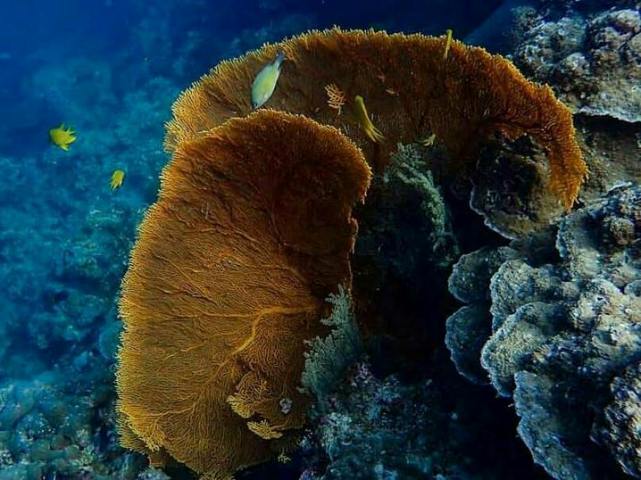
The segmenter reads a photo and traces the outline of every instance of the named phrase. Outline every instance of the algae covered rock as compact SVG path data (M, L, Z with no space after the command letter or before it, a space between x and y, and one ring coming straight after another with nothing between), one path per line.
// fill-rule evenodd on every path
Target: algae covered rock
M486 249L464 256L454 268L449 288L456 297L470 304L448 319L448 338L463 337L459 329L473 323L477 333L491 328L475 364L473 356L479 347L469 348L470 343L447 342L457 366L466 376L480 365L488 374L493 386L502 396L513 397L520 420L518 431L536 460L553 478L618 478L621 472L614 461L620 462L626 472L635 472L640 458L635 435L637 399L633 374L641 354L641 299L639 295L641 276L641 188L629 186L613 190L607 197L562 219L556 232L543 233L494 250ZM460 316L467 316L474 311L475 322L460 322ZM480 294L485 286L489 289L490 299ZM491 316L491 323L483 327L481 321Z
M408 384L393 374L382 378L373 371L371 364L364 361L355 364L335 390L327 398L329 409L323 410L316 409L311 413L310 426L301 442L306 469L300 479L339 480L349 478L361 480L411 480L421 478L454 478L464 480L488 480L505 477L474 456L472 446L474 438L469 431L480 431L477 412L467 412L464 421L448 401L448 395L452 393L451 386L442 389L431 379Z

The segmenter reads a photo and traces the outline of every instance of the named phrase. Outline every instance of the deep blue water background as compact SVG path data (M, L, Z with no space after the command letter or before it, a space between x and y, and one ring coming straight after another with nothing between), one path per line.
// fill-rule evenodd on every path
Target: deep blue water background
M440 35L449 27L462 39L487 19L501 2L497 0L383 0L355 2L344 0L176 1L110 0L18 1L0 0L0 213L0 397L7 404L0 411L0 430L25 431L46 443L57 428L46 414L50 426L32 432L35 413L26 414L24 405L41 414L52 406L81 405L65 414L71 436L82 430L95 406L112 395L114 353L120 326L116 311L118 289L144 208L155 200L159 173L168 158L162 149L164 125L177 94L222 59L237 56L264 43L308 30L336 25L346 28L375 28ZM77 140L67 153L49 144L48 130L63 122L77 130ZM12 444L13 459L28 458L34 446L19 439ZM108 184L113 169L126 170L125 186L113 193Z

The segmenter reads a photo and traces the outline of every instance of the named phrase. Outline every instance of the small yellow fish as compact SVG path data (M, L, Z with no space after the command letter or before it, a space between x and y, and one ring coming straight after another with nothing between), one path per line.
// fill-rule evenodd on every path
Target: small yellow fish
M125 176L125 172L123 170L117 169L112 174L110 184L112 190L114 190L119 189L122 185L124 181Z
M365 106L363 97L358 94L355 98L356 108L355 112L359 123L364 132L370 140L376 143L381 143L385 138L383 134L375 127L369 117L367 110Z
M283 51L279 52L274 60L263 67L254 80L251 92L251 100L252 108L256 109L260 107L268 101L272 95L275 89L280 73L282 63L286 57Z
M49 134L51 142L63 150L68 152L69 145L76 141L75 132L71 128L67 128L63 123L59 127L55 128L49 130Z
M433 145L437 136L433 132L432 134L422 139L418 140L418 144L419 143L425 147L429 147Z
M445 48L444 49L443 60L446 60L448 56L449 51L451 47L452 41L452 37L453 33L452 29L447 29L446 32Z

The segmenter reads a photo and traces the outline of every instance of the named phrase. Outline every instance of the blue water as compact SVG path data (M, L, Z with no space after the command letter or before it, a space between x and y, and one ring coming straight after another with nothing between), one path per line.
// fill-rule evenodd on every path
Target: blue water
M112 429L114 351L120 326L115 312L119 286L142 212L156 197L159 172L168 159L162 148L164 125L177 94L219 61L304 30L333 26L440 34L452 27L460 39L477 29L499 6L499 0L382 0L355 2L340 0L263 0L252 2L222 0L148 1L140 0L112 0L0 1L0 296L0 478L99 478L100 464L116 465L120 472L139 461L118 451ZM77 131L77 140L67 153L49 143L48 130L64 122ZM109 188L110 174L117 168L127 172L123 187L115 192ZM92 455L80 455L72 445L97 445ZM105 478L129 478L105 469ZM94 476L81 477L86 469Z

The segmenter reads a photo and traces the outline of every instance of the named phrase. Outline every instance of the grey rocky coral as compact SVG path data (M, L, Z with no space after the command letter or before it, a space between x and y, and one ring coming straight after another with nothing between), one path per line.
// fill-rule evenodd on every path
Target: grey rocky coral
M593 431L594 438L605 444L615 453L618 460L625 472L636 477L641 477L641 439L639 433L641 429L641 363L635 363L626 369L622 376L615 378L611 385L613 400L606 408L604 412L604 424L596 425Z
M641 479L641 438L638 433L641 422L641 385L636 374L641 360L641 187L628 186L616 189L600 201L566 216L557 228L513 242L507 247L480 250L463 256L454 268L448 287L455 297L467 304L447 321L447 344L458 370L466 377L478 383L490 381L500 395L513 398L520 421L518 431L536 461L555 479L617 478L624 471ZM472 325L473 332L462 332Z
M641 16L638 5L633 2L618 2L624 6L589 14L579 14L573 10L561 15L546 15L544 9L537 11L523 9L521 21L523 33L514 55L515 62L527 75L537 80L551 83L564 102L570 105L576 112L590 115L607 116L630 122L641 121Z

